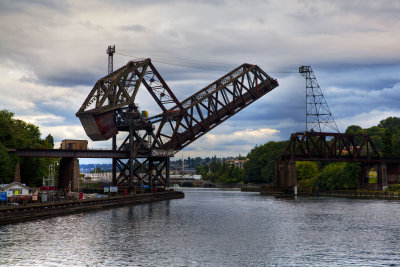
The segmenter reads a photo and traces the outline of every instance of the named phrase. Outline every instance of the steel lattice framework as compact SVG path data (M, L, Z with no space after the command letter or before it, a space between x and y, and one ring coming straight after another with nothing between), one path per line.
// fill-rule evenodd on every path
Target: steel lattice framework
M80 120L87 134L93 141L106 140L122 132L129 133L117 150L129 150L130 154L127 164L122 160L118 160L120 173L117 183L128 182L132 187L134 178L151 185L158 183L168 186L169 158L175 153L188 145L212 129L261 97L278 86L278 82L272 78L256 65L244 64L240 66L181 102L176 97L153 65L150 59L137 61L131 61L121 68L98 80L79 110L76 115ZM149 118L139 110L135 102L139 90L146 90L157 104L161 113Z
M383 161L373 142L367 134L352 134L332 133L310 132L301 132L292 134L288 145L280 160L309 161L346 161L369 162L378 162Z
M340 132L332 115L321 89L313 72L311 66L301 66L299 69L299 73L306 78L306 131L324 132L326 128L330 131Z

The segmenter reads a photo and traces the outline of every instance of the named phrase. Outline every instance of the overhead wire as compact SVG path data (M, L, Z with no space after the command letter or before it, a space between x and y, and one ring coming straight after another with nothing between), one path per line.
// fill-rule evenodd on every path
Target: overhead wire
M232 69L238 66L230 63L223 63L204 60L198 59L191 59L187 58L164 56L160 56L158 55L151 57L152 61L163 64L181 67L204 70L213 71L226 71L228 67L228 69ZM294 71L291 67L287 68L277 67L267 67L263 69L267 69L269 73L283 73L287 74L294 73L298 73L298 71ZM143 60L147 58L147 57L138 56L130 54L129 50L119 49L119 50L128 52L129 53L120 52L116 51L115 54L122 56L128 57L135 60Z

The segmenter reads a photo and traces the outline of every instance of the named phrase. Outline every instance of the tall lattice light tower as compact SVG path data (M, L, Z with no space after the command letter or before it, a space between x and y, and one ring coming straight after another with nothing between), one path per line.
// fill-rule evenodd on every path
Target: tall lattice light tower
M312 66L301 66L299 69L299 73L306 78L306 131L324 132L328 130L331 131L340 132L337 126L319 85L311 67Z

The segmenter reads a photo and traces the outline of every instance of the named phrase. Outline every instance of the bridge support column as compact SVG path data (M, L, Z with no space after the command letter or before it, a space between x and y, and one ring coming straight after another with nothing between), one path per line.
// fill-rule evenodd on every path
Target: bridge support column
M166 167L165 165L166 172L165 177L166 179L165 184L166 182L165 186L168 187L170 186L170 159L169 156L166 160Z
M296 166L294 161L277 161L275 164L275 186L284 190L290 190L288 191L294 192L295 188L297 185Z
M360 189L364 189L364 188L368 187L369 183L369 174L370 166L365 164L361 164L359 179L359 184L358 188Z
M149 188L150 192L154 192L154 176L153 178L154 172L154 162L152 158L149 158L149 162L148 175Z
M381 162L381 163L378 164L377 172L378 184L378 189L383 191L387 189L388 187L387 173L386 164Z
M386 164L387 174L388 184L399 184L400 182L400 163L389 163L391 164Z
M79 160L76 158L62 158L60 161L58 187L61 189L65 189L70 186L70 190L76 192L78 191L79 187L80 177Z
M14 176L14 182L17 182L21 183L20 165L20 163L18 159L15 169Z

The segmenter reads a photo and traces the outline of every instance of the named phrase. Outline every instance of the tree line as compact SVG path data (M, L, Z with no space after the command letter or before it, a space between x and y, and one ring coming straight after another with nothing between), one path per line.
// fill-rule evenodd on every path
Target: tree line
M17 163L20 162L20 167L21 181L29 186L39 186L42 184L43 178L48 176L49 170L49 166L53 163L54 159L40 158L19 158L15 155L9 155L8 149L36 148L39 149L50 149L54 147L54 142L53 137L49 134L45 139L41 139L41 134L38 126L15 118L13 113L7 110L0 110L0 183L9 183L13 181Z
M262 145L254 147L247 155L243 170L238 170L237 167L228 166L222 162L215 161L207 166L202 166L196 168L205 178L214 182L222 183L226 182L233 183L272 184L274 180L275 168L275 163L280 157L284 151L289 141L271 141ZM356 189L358 185L358 179L361 166L357 163L348 163L342 162L338 163L314 162L296 162L296 172L298 180L302 186L315 187L321 190L348 189ZM367 128L363 128L357 125L351 125L346 129L345 133L354 134L368 134L375 145L380 155L386 157L400 157L400 118L394 117L389 117L381 121L378 125Z

